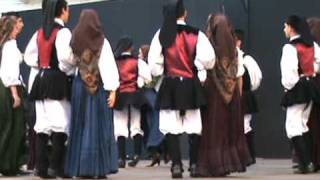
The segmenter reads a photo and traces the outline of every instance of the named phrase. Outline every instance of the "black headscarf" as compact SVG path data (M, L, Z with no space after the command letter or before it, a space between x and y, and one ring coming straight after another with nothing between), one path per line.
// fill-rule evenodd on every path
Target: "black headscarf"
M162 46L162 47L167 48L171 46L174 41L176 36L177 30L176 20L184 14L185 10L184 3L183 5L183 0L166 0L163 7L163 15L164 19L160 32L159 39Z
M291 15L293 16L289 16L286 21L286 24L290 25L296 32L298 34L301 36L300 38L303 44L304 44L307 46L313 46L313 41L314 41L310 31L310 28L305 18L297 16L298 15Z
M54 21L56 9L57 0L49 0L43 5L45 6L45 10L42 11L43 13L42 27L45 34L45 38L48 40L54 27Z
M54 19L60 15L61 15L62 9L65 8L66 8L67 4L66 0L44 0L42 3L42 12L43 17L42 22L42 27L45 34L45 38L48 40L54 28L54 23L55 25Z
M118 59L121 55L122 53L127 51L128 50L132 47L133 47L133 41L129 36L125 36L121 38L118 42L114 51L115 58Z

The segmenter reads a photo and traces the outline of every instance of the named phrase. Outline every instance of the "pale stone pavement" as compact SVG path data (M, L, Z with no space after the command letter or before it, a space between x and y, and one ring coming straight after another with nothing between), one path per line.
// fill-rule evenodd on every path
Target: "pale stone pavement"
M226 180L282 180L320 180L320 173L311 174L305 175L296 175L292 173L291 165L292 166L291 160L287 160L263 159L257 159L257 164L253 165L248 168L247 172L243 173L234 173L229 176L222 178L195 178L198 179L203 179ZM115 180L166 180L171 179L169 169L170 165L164 165L163 163L159 166L150 168L145 166L151 161L141 161L136 168L131 168L121 169L117 174L108 176L108 179ZM11 179L16 180L22 180L41 179L33 176L7 177L1 177L0 175L0 180L7 180ZM183 175L185 179L191 179L187 170L188 161L184 161L184 167L185 171Z

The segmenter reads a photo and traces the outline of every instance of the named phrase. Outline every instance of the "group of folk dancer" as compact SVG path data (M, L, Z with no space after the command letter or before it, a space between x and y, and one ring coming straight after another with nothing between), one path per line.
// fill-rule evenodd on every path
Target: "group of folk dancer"
M104 34L101 22L96 11L92 9L82 10L78 23L72 32L65 26L69 18L69 8L66 0L43 0L42 5L42 25L33 35L27 46L23 58L15 40L23 28L23 19L16 13L6 13L0 20L0 173L4 176L12 176L22 173L20 169L25 162L26 127L23 103L28 101L30 110L33 105L35 110L30 116L34 116L35 122L28 122L29 132L29 159L36 163L27 164L36 170L36 175L42 178L75 177L105 178L109 174L117 173L119 168L126 168L126 139L132 137L134 148L133 158L127 165L135 168L141 158L142 144L145 143L152 160L150 167L159 164L162 152L166 161L171 160L171 178L182 178L184 172L181 155L180 136L184 133L188 134L189 150L189 171L191 177L210 177L225 176L235 172L246 172L246 167L256 162L251 123L252 115L259 111L253 91L259 87L262 77L257 61L242 51L243 31L234 29L228 18L222 14L209 14L206 32L202 32L198 29L186 24L187 13L182 0L165 0L163 7L163 24L154 36L150 45L141 46L138 57L134 53L133 40L127 36L121 38L113 51ZM293 15L288 17L284 24L284 32L290 41L283 48L281 63L281 80L285 93L281 104L286 110L286 130L299 164L293 172L303 174L319 171L320 161L319 125L320 105L320 50L318 44L320 40L320 20L316 18L307 19ZM24 94L19 65L23 61L31 68L30 72L26 100ZM143 131L142 123L148 124L148 131Z

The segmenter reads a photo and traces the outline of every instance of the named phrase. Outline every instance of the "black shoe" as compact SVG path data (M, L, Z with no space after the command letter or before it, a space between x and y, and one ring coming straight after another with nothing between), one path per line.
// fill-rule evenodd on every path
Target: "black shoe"
M164 154L164 163L167 164L171 161L169 154Z
M161 154L157 153L153 155L151 164L146 167L152 167L157 164L158 164L159 167L160 163L160 155Z
M135 167L139 161L140 160L140 156L139 155L135 155L133 158L133 160L128 163L128 166L133 167Z
M316 168L313 163L309 163L309 165L307 167L308 171L311 172L316 172Z
M182 169L181 165L176 165L178 164L174 165L173 165L171 169L172 177L174 179L182 178L183 169Z
M316 164L314 164L314 168L313 172L318 172L320 170L320 166Z
M48 174L43 174L39 173L38 176L42 179L56 179L56 177Z
M292 169L296 169L300 167L299 166L298 164L294 164L293 166L292 164Z
M192 164L192 166L191 164L189 169L190 173L190 177L194 178L199 177L200 177L199 173L198 173L196 164Z
M2 171L0 174L2 174L4 176L16 176L17 175L17 171Z
M48 175L56 178L70 178L70 176L65 175L63 171L64 170L58 169L60 170L55 170L51 168L49 168L48 171Z
M304 167L300 166L296 169L294 169L293 173L296 174L305 174L310 173L310 171L308 167Z
M119 159L118 164L119 168L125 168L126 166L126 161L122 159Z
M48 170L42 169L43 170L38 170L38 174L37 172L38 177L42 178L43 179L54 179L57 177L53 175L52 174L52 169L49 168Z

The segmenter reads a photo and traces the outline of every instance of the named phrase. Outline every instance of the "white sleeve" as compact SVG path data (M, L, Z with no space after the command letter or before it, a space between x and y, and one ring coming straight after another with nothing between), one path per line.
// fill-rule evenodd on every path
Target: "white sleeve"
M283 87L289 90L292 89L299 80L298 67L298 56L297 51L295 47L289 44L287 44L283 47L281 60L280 64L281 70L281 80Z
M22 56L15 42L8 42L4 44L2 51L1 70L1 79L5 87L7 87L21 84L21 81L19 80L20 72L20 63L22 59Z
M38 68L38 51L37 40L38 32L35 32L31 39L27 45L24 55L24 60L27 65L34 68Z
M118 88L120 83L119 80L119 75L118 70L112 50L108 40L105 39L104 42L101 52L98 67L99 65L99 69L103 84L104 89L110 91L114 91Z
M243 54L239 48L237 48L238 60L238 68L237 77L239 77L243 76L244 72L245 72L244 65Z
M138 77L142 79L143 84L147 84L151 82L152 80L152 78L149 66L148 65L146 62L140 59L138 61ZM143 86L144 85L140 86L143 87Z
M262 78L262 73L260 68L255 60L254 60L252 56L246 55L243 60L244 64L244 65L247 69L250 77L251 85L251 90L253 91L257 89L260 85Z
M208 69L212 69L215 63L216 55L215 57L215 52L210 42L206 36L203 32L199 31L197 44L196 47L196 54L195 61L194 63L197 68L198 71L206 70Z
M30 93L32 88L33 83L37 74L38 74L39 70L40 69L31 67L30 70L28 84L28 93Z
M75 69L76 61L73 55L72 48L70 47L70 43L72 35L69 29L67 28L62 28L62 29L58 31L55 43L56 48L57 52L57 57L59 62L59 66L60 70L64 72L68 75L70 75L74 73Z
M164 68L164 64L163 66L164 60L164 58L162 52L162 47L160 43L159 36L160 30L158 30L153 38L152 42L151 43L148 55L148 63L150 67L151 73L154 76L158 76L163 74Z
M320 73L320 48L318 44L314 42L314 52L315 60L314 65L315 71L316 73Z

